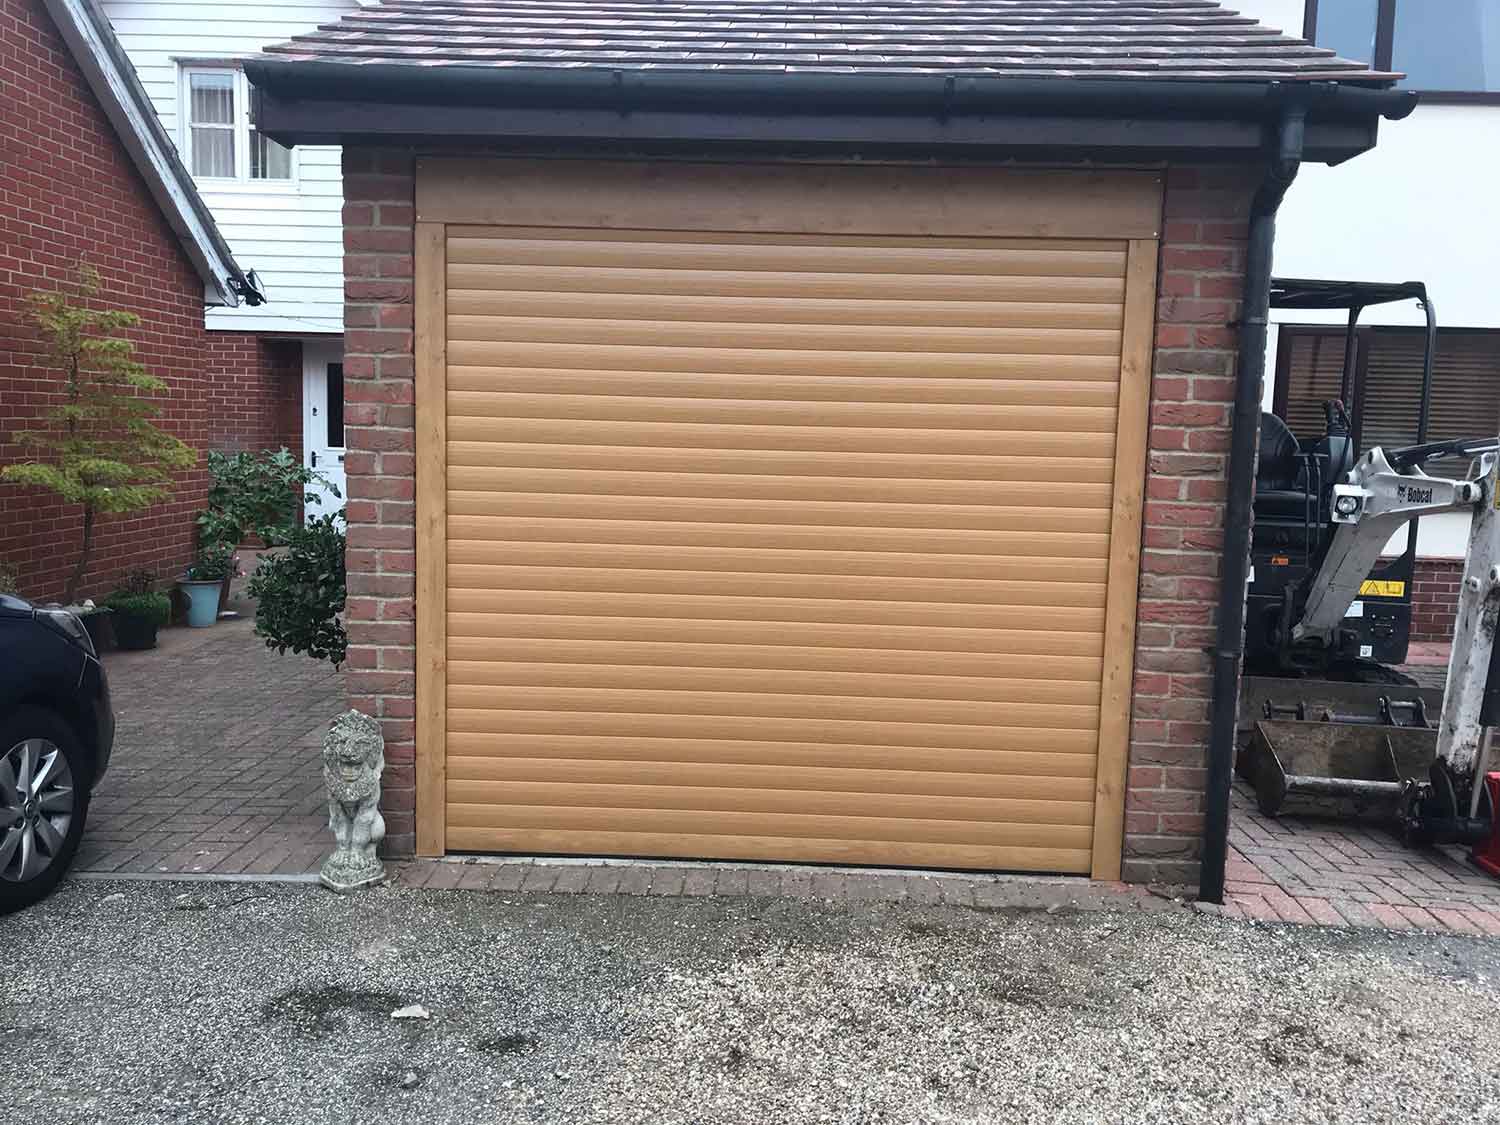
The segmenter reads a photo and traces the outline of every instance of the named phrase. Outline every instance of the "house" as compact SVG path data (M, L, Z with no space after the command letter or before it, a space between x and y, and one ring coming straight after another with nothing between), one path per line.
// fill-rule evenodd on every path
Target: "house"
M340 156L336 145L281 146L258 131L249 109L248 85L236 60L358 8L354 0L243 0L208 11L194 0L99 0L162 122L231 248L254 264L270 301L262 306L207 309L211 367L234 392L208 402L209 445L224 450L289 448L338 485L342 485L342 372L343 290Z
M83 264L98 270L108 306L136 313L142 324L133 334L139 358L168 384L162 425L196 448L206 445L213 426L205 403L235 395L234 372L213 368L203 309L252 306L260 298L214 223L106 22L89 0L0 0L0 193L0 464L23 455L10 438L58 400L58 374L42 361L40 340L25 318L26 295L67 285ZM204 503L208 479L201 467L181 476L172 500L133 516L110 519L101 524L85 593L100 594L125 570L146 567L165 575L179 570L193 554L193 519ZM79 516L49 493L7 486L0 488L0 560L19 569L21 590L37 599L56 597L77 557Z
M1376 152L1352 167L1307 169L1287 198L1278 221L1276 271L1289 277L1425 282L1439 321L1430 440L1475 436L1500 430L1500 303L1493 298L1492 272L1500 253L1500 229L1493 196L1500 168L1500 17L1494 4L1471 0L1445 5L1441 17L1417 0L1320 5L1314 0L1245 0L1236 6L1270 26L1292 29L1344 56L1407 74L1398 86L1422 92L1419 108L1408 119L1389 125ZM1414 302L1370 307L1362 316L1356 368L1368 411L1366 443L1414 444L1424 316ZM1345 351L1341 328L1315 314L1282 312L1271 338L1265 403L1314 404L1327 387L1315 377L1341 371ZM1421 521L1413 605L1414 640L1451 640L1469 519L1464 514ZM1449 462L1440 470L1460 473L1465 466Z
M1299 164L1344 163L1375 145L1379 119L1411 112L1393 77L1197 0L1112 4L894 1L871 8L809 0L569 5L566 16L526 0L486 0L461 6L371 5L246 63L260 129L281 143L343 145L347 321L344 365L349 478L350 705L382 718L387 741L386 814L393 850L617 854L1070 872L1108 879L1222 882L1272 230L1276 206Z

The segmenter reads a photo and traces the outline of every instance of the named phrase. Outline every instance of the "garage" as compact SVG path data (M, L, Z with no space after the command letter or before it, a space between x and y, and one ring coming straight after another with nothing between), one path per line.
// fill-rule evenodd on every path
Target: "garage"
M1374 146L1380 121L1412 110L1394 79L1205 1L832 5L815 0L372 3L246 62L257 130L283 143L343 146L349 705L380 719L387 743L382 805L388 855L594 855L1066 873L1214 888L1223 880L1273 216L1303 163L1341 164Z
M1118 868L1160 192L1158 174L632 162L429 160L418 171L419 413L419 519L431 535L417 608L444 707L425 750L443 775L433 832L445 850L668 856L1088 873Z

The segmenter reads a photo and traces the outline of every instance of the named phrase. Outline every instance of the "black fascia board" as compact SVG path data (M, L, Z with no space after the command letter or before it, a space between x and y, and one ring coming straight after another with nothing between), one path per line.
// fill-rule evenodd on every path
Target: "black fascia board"
M638 153L707 152L851 153L900 159L964 153L979 158L1025 158L1029 160L1156 161L1193 158L1262 159L1267 125L1252 120L1144 119L1026 114L949 117L728 113L619 112L593 109L517 108L466 105L437 108L428 103L292 102L258 90L257 127L282 143L411 145L432 148L481 146L504 151L531 151L587 144L591 152L622 150ZM1308 128L1307 158L1335 165L1373 147L1376 137L1375 120L1328 123Z
M395 64L354 64L256 57L244 63L256 91L258 128L284 143L325 143L354 140L525 139L553 135L560 141L593 138L649 142L875 144L1065 151L1098 145L1112 154L1259 150L1261 126L1276 121L1289 100L1307 107L1309 126L1328 133L1323 143L1310 136L1309 158L1337 162L1373 146L1379 117L1404 118L1417 102L1407 91L1325 82L1221 82L1072 79L1017 79L976 76L563 68L418 67Z

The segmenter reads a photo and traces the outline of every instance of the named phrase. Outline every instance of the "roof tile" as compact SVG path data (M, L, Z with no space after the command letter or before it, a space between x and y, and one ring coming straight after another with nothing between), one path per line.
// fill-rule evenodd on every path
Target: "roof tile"
M562 0L386 0L266 51L283 60L422 66L430 68L499 67L697 68L719 71L926 73L1020 77L1169 78L1244 81L1333 79L1380 84L1395 78L1259 24L1210 0Z

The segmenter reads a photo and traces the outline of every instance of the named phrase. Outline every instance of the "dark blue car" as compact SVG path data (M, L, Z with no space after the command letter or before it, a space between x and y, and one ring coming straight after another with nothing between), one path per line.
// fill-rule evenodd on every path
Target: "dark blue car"
M44 897L65 874L82 837L90 795L107 767L114 739L115 723L105 671L80 620L63 608L35 606L19 598L0 594L0 914L20 909Z

